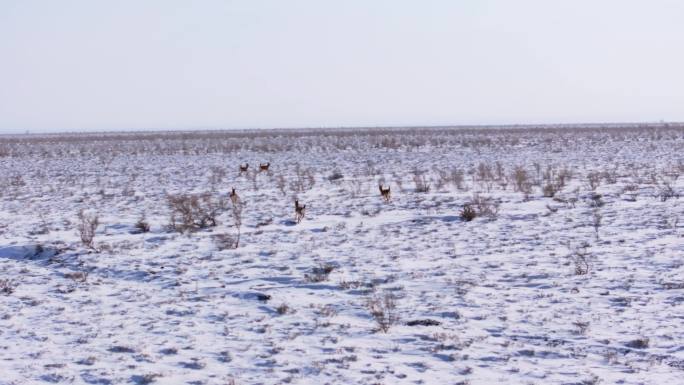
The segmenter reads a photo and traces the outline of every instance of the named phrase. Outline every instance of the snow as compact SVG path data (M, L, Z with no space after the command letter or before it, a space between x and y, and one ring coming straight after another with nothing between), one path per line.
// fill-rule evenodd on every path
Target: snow
M14 291L0 294L0 384L80 383L243 384L597 384L680 384L684 366L684 249L681 198L658 196L667 183L681 195L684 166L684 130L680 128L590 128L429 131L431 130L363 131L323 135L312 132L270 132L245 138L230 134L153 134L137 140L128 136L0 137L0 245L0 280L10 280ZM226 200L233 186L245 204L240 248L220 250L213 236L236 233L230 209L220 214L218 226L182 234L168 228L170 211L165 194L209 192ZM399 320L384 334L370 314L369 299L387 293L395 297ZM497 215L464 222L459 211L476 193L499 203ZM542 196L541 173L549 166L571 169L573 176L554 198ZM100 216L93 249L83 246L76 231L80 209ZM515 190L511 174L516 166L524 167L533 183L529 195ZM494 168L500 162L507 178L482 180L477 174L480 163ZM271 162L269 173L238 174L238 164ZM463 170L463 188L449 182L439 185L440 171ZM415 192L413 170L421 171L431 184L429 193ZM586 250L589 273L575 275L574 255ZM305 220L294 223L294 197L307 206ZM392 188L391 202L383 202L377 187L380 181ZM586 179L590 172L605 173L593 193ZM136 232L135 223L144 214L152 229L147 233ZM330 275L312 279L317 267L332 266ZM407 325L414 320L436 320L439 325ZM602 206L593 207L592 194L601 194ZM327 180L335 170L345 176L340 180ZM597 235L593 215L602 217ZM226 171L212 182L213 169ZM278 186L280 175L285 178L284 194Z

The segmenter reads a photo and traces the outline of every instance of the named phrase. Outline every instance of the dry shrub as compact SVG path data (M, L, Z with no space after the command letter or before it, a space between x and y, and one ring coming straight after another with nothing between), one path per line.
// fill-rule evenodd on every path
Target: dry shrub
M591 254L588 250L589 246L586 242L572 252L570 258L574 265L574 271L575 275L585 275L589 273L591 267L590 264Z
M7 295L9 295L13 293L14 292L17 285L15 281L8 279L0 279L0 293Z
M464 190L464 181L465 179L463 170L457 168L453 168L450 173L450 180L453 185L459 190Z
M532 183L529 175L527 171L521 166L516 166L511 176L513 182L514 190L518 192L522 192L526 194L531 193L532 187Z
M481 162L478 165L476 173L476 176L479 181L489 181L494 179L494 174L493 174L491 166L489 164Z
M384 291L382 294L376 293L369 297L367 303L367 307L378 326L379 330L385 333L389 330L391 326L397 323L399 319L396 307L396 301L397 297L390 291Z
M461 169L455 168L449 169L437 168L436 166L435 170L438 176L436 187L439 190L448 184L455 186L459 190L464 190L464 173Z
M226 170L222 167L218 166L212 166L210 169L209 178L209 182L211 190L215 191L219 185L223 182L227 174Z
M477 216L485 216L491 218L496 218L498 214L499 206L499 202L490 197L484 196L478 194L474 194L470 204L474 207L477 213Z
M592 226L594 227L596 239L598 242L599 238L599 232L603 217L598 208L593 210L592 221Z
M93 244L95 233L99 224L99 218L97 214L91 213L86 213L83 209L77 214L79 222L77 226L77 230L79 234L81 241L83 245L89 248L93 248Z
M300 166L300 164L295 164L295 177L290 182L290 189L295 193L297 193L312 189L315 185L315 174L314 169L310 168L305 169Z
M672 186L670 182L663 179L659 184L656 195L662 202L666 201L673 198L677 199L679 198L679 194Z
M544 197L553 198L560 189L558 185L549 182L549 183L544 184L542 191Z
M591 191L595 191L600 185L601 181L601 173L597 172L591 172L587 174L587 184Z
M212 234L212 238L218 250L221 251L228 249L232 249L236 247L236 241L235 237L231 234L227 233Z
M465 203L459 215L465 221L473 221L476 217L485 216L493 219L497 217L499 208L499 203L490 197L482 196L478 194L474 194L470 202Z
M605 202L601 199L604 197L600 194L598 194L594 192L590 193L588 197L589 199L589 206L593 208L599 208L604 206Z
M290 307L290 306L285 303L283 303L277 307L276 306L276 310L277 314L282 315L293 312L293 311Z
M465 204L462 209L459 215L464 221L468 221L468 222L473 220L477 217L477 213L473 207L469 204Z
M144 215L136 222L135 226L136 230L140 233L146 233L150 231L150 226L148 222L147 223L146 218Z
M429 184L425 175L417 171L414 171L413 182L414 180L415 187L415 191L421 193L426 193L430 191L430 184Z
M556 168L548 165L543 174L543 178L542 193L544 197L552 198L565 186L566 182L570 179L571 175L571 171L569 169L565 168L561 170L557 170Z
M276 184L278 189L284 197L286 194L286 192L287 182L284 176L282 175L278 175L276 178Z
M232 202L231 213L233 220L233 224L236 229L237 233L235 243L235 248L238 248L240 243L241 231L244 204L242 200L237 200L234 202Z
M306 274L305 279L309 282L316 283L320 282L327 281L330 274L335 268L335 266L330 264L325 263L320 265L313 268L311 274Z
M168 205L171 211L170 222L170 227L177 232L194 231L218 225L217 219L220 214L227 210L227 201L217 197L213 197L207 192L202 194L189 194L167 195Z

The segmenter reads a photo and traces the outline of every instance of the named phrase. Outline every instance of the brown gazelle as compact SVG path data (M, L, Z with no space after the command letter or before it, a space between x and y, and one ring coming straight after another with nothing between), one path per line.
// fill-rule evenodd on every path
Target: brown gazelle
M303 218L304 218L306 205L300 205L298 200L295 200L295 222L300 223Z
M384 188L382 184L379 184L379 190L382 197L386 202L389 202L391 198L391 193L390 186L385 187Z
M248 171L248 167L249 167L248 163L243 164L245 165L240 164L239 167L240 174L241 173L246 172Z
M270 164L270 162L266 163L260 163L259 166L260 167L260 171L268 171Z
M229 194L230 199L233 205L236 205L239 201L239 197L235 190L235 188L232 188L232 190Z

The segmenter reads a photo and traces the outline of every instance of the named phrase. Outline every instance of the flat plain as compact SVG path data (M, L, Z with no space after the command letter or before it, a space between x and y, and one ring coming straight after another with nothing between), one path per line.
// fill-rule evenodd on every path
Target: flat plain
M16 135L0 138L0 384L406 384L678 384L684 374L684 211L680 197L684 187L684 125L656 124L516 127L229 131ZM295 199L303 207L301 221L295 220Z

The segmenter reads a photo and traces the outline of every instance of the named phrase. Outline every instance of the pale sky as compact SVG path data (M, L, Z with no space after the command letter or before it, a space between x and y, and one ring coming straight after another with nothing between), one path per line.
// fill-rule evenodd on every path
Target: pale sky
M277 0L115 0L0 0L0 132L159 129L369 126L654 121L684 121L684 1L678 0Z

